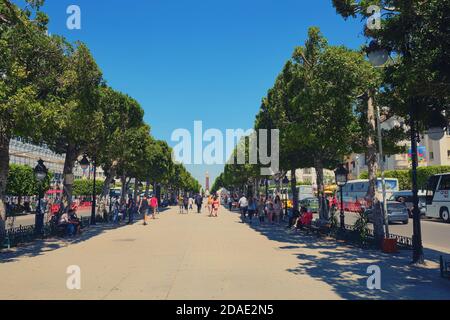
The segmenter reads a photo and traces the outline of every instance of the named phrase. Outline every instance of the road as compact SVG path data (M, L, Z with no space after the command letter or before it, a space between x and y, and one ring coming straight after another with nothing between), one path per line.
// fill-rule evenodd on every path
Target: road
M426 267L410 266L410 251L402 252L393 256L374 251L345 246L336 242L286 230L285 225L253 224L242 224L238 214L221 208L218 218L211 218L204 214L179 214L176 207L163 212L145 227L140 220L133 225L117 227L110 225L92 226L79 237L71 240L46 239L6 252L0 252L0 270L9 276L0 278L0 299L62 299L67 300L90 299L161 299L193 300L204 299L220 300L239 299L261 300L305 299L450 299L450 282L440 279L436 255L427 254L428 262ZM382 290L368 290L367 285L367 267L376 264L382 271ZM79 266L81 290L70 290L67 286L69 266Z
M423 239L423 245L444 250L450 253L450 224L447 224L436 219L425 219L425 218L421 220L422 237ZM413 225L411 218L408 225L397 224L392 224L389 226L391 234L395 234L403 236L412 237L413 229ZM357 218L357 214L348 212L345 216L346 218L346 224L353 225ZM373 229L373 225L371 223L369 227Z

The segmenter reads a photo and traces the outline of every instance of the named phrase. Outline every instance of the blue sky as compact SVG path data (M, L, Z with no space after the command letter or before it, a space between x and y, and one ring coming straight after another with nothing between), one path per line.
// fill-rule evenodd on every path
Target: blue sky
M232 129L239 128L250 129L261 102L286 60L290 57L294 47L303 44L309 26L318 26L331 44L343 44L357 49L365 40L362 34L362 22L358 20L345 21L337 15L329 0L127 0L47 0L43 10L50 16L50 33L63 35L72 41L80 40L88 45L102 70L109 85L136 98L145 110L145 120L151 125L153 135L174 145L170 138L173 130L179 128L193 129L194 120L202 120L204 128ZM81 8L82 30L70 30L66 29L67 7L74 4ZM209 171L213 180L221 171L223 166L196 165L187 167L202 184L205 171Z

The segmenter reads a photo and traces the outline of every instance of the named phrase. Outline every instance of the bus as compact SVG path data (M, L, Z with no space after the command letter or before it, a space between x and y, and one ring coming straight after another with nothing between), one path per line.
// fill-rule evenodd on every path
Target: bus
M310 185L300 185L296 187L296 189L298 196L298 200L301 201L307 198L311 198L314 197L313 187ZM283 187L278 194L276 190L274 190L273 196L275 197L277 194L280 195L281 199L284 200L286 199L286 192L288 195L288 199L291 200L293 199L292 190L289 186L288 188Z
M430 218L438 218L442 219L445 223L450 223L450 196L449 198L450 190L450 173L446 173L444 174L439 174L431 176L428 180L426 190L426 216Z
M343 188L343 197L351 199L355 201L364 202L366 196L369 189L369 179L363 180L355 180L349 181ZM399 192L399 184L398 179L394 178L385 178L386 192L386 199L388 199L392 196L394 192ZM382 178L377 178L376 192L378 195L382 195Z

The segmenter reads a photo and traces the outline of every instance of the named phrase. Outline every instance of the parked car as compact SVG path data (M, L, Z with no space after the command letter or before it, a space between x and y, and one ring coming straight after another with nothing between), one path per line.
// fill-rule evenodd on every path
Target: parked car
M319 208L319 203L317 198L312 197L308 197L300 201L300 205L306 207L310 212L317 213Z
M402 191L394 192L392 196L389 199L389 201L403 202L405 203L407 207L409 212L409 215L412 219L413 199L412 201L413 196L412 191L408 190L404 190ZM426 215L426 196L419 193L419 208L422 216Z
M396 222L400 222L406 225L407 224L409 223L409 212L408 208L405 203L393 201L388 201L387 204L387 208L388 222L391 223ZM374 222L372 209L367 209L365 212L369 220L369 222Z

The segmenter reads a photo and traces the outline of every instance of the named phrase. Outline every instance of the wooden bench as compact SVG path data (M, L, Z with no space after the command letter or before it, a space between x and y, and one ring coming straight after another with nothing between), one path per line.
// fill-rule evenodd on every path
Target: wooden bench
M330 229L330 226L328 225L317 225L313 223L312 223L309 225L304 226L304 228L307 232L308 234L311 233L315 234L318 236L320 236L324 234L327 234Z
M450 279L450 260L446 259L445 257L441 255L440 258L440 267L441 277L445 278Z

